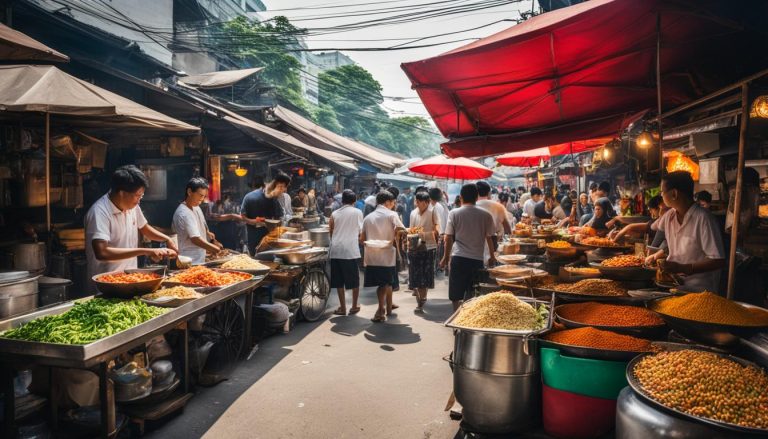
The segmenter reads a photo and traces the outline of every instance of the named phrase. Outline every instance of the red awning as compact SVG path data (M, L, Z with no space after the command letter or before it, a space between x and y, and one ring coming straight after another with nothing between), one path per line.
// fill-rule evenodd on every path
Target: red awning
M537 16L499 33L433 58L402 65L441 133L452 140L442 146L449 156L474 156L524 150L564 142L616 135L625 126L629 115L648 109L655 109L657 103L655 79L657 34L657 19L661 17L661 52L663 108L678 106L746 74L742 71L766 60L761 51L758 61L740 51L747 47L745 39L765 50L767 45L765 37L750 37L749 14L765 13L765 3L750 1L735 3L707 0L592 0Z

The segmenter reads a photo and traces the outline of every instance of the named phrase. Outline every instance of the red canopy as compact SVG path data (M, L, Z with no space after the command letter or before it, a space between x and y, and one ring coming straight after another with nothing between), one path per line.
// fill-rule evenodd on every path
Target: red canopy
M496 161L501 165L517 167L531 167L538 166L542 160L550 160L552 156L582 153L596 149L612 140L612 138L600 138L581 141L571 142L523 151L509 153L496 157Z
M472 160L465 158L448 158L442 155L438 155L427 159L407 165L411 172L442 178L460 180L471 180L488 178L493 174L492 170Z
M750 37L744 24L753 15L765 15L765 3L750 1L733 3L714 0L591 0L583 3L539 15L499 33L433 58L401 65L442 133L453 140L442 146L449 156L471 156L523 150L576 140L613 136L627 126L631 114L657 107L655 77L657 36L657 19L661 17L661 58L663 106L670 109L758 69L743 71L766 61L762 51L758 60L744 54L748 42L763 49L767 46L765 37Z

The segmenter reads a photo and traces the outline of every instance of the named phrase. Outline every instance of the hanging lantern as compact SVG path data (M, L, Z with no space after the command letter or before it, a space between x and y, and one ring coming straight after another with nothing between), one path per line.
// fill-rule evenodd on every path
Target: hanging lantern
M768 118L768 95L763 95L756 98L752 105L750 113L750 117L755 118Z
M245 168L237 167L234 172L236 176L241 177L247 176L248 170Z
M669 154L666 168L667 172L684 171L690 173L694 181L699 181L699 165L688 157L681 153L674 151Z
M654 142L652 135L648 131L643 131L636 139L636 143L638 147L644 149L648 148L652 146Z
M299 168L297 172L298 176L304 176L305 172L304 168Z

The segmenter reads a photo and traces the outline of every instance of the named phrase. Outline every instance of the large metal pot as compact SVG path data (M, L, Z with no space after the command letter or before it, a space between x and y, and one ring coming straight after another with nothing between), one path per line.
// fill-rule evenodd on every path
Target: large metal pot
M23 270L35 273L42 273L46 267L46 244L38 241L33 243L18 243L12 247L11 252L13 255L13 270Z
M455 331L454 358L454 364L475 371L502 374L512 374L516 375L536 373L540 369L539 352L535 339L531 338L502 335L462 329Z
M303 229L304 230L310 230L314 229L318 227L320 222L320 217L318 216L309 216L299 219Z
M755 437L761 437L743 432L733 431L707 424L681 418L651 406L642 400L629 386L621 391L617 402L616 423L616 439L654 438L695 439L701 438L714 439L743 439Z
M329 229L319 228L314 228L309 230L309 234L314 246L317 247L330 247L330 234Z
M462 410L464 428L477 433L500 434L526 431L539 425L541 417L541 387L539 374L512 375L508 374L494 374L472 370L453 364L454 390L456 399L462 406Z
M38 280L40 276L35 276L0 284L0 318L27 313L36 309L38 302Z

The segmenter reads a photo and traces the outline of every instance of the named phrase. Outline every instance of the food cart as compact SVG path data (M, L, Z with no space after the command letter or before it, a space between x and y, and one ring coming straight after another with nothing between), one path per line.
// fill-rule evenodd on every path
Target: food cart
M16 410L14 392L14 371L40 366L49 368L49 378L53 377L53 368L67 368L94 371L99 377L99 425L100 437L112 437L123 424L116 422L115 396L108 382L109 362L119 355L141 346L155 337L173 331L179 331L181 339L181 369L178 374L179 383L175 389L164 393L162 398L148 398L142 406L121 407L121 411L129 415L133 421L143 424L144 419L157 419L183 407L190 398L189 353L188 349L190 322L205 313L245 296L246 304L245 322L239 335L238 346L249 343L252 294L253 290L263 282L266 274L220 287L207 288L199 297L169 308L160 315L117 333L83 344L71 344L31 341L0 337L0 374L4 396L4 437L16 437ZM0 321L0 332L18 328L37 319L64 314L76 306L76 302L70 301ZM56 430L58 426L59 412L54 395L59 384L52 378L49 389L51 429ZM134 292L129 284L124 284L123 291ZM77 302L95 300L93 296ZM141 292L152 291L155 287ZM168 280L163 276L160 281Z

